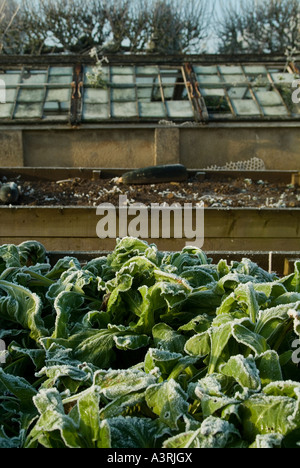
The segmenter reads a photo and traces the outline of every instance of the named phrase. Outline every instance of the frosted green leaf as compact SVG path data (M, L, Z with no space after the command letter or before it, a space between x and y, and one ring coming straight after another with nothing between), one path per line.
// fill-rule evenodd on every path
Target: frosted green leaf
M275 434L271 434L257 435L254 443L249 446L249 448L256 449L266 449L281 448L282 441L283 439L283 435L274 433Z
M165 435L170 433L170 429L160 421L141 417L124 417L120 416L115 418L105 420L109 426L111 434L112 448L124 448L128 449L155 448L158 440Z
M232 331L232 334L238 343L240 343L254 351L255 355L259 355L265 352L268 348L267 342L263 337L258 334L253 332L241 324L234 324Z
M164 323L157 323L152 329L152 333L155 347L162 348L171 352L179 353L183 352L186 339L183 335L175 332L171 327Z
M94 384L100 387L102 395L111 400L126 395L133 392L137 392L142 390L155 383L156 379L153 376L137 370L112 370L104 371L100 370L95 372L94 377Z
M48 448L60 448L64 447L71 448L80 448L84 447L83 439L82 438L78 431L79 428L70 416L66 415L64 409L60 395L56 389L51 389L47 390L42 390L34 398L34 402L41 416L40 417L29 435L29 438L27 443L29 447L36 441ZM57 440L57 430L59 432L61 440Z
M254 358L251 355L247 358L241 355L237 355L231 357L225 365L221 366L220 370L223 374L233 378L239 383L241 387L251 389L249 390L259 391L261 387L261 384L259 372L256 366Z
M196 431L191 431L174 436L165 441L163 445L164 448L175 449L183 448L187 449L198 448L224 448L231 444L235 441L240 439L239 431L231 424L226 421L211 416L203 421L200 428Z
M279 357L276 351L272 350L268 350L262 354L256 362L257 368L258 368L261 381L263 387L274 381L278 381L283 379L282 372L279 360Z
M211 348L211 345L209 333L205 332L196 335L192 337L186 342L185 347L184 349L186 353L192 356L198 356L199 358L207 356L210 352Z
M147 353L145 357L144 366L146 372L148 373L152 371L156 367L158 367L163 375L167 377L174 367L179 361L183 356L179 353L174 353L160 349L154 348L150 348Z
M178 420L184 416L188 411L189 405L187 401L187 395L180 386L174 379L171 379L160 384L149 386L146 391L146 401L148 406L155 414L159 416L160 420L172 429L178 429Z
M43 304L39 296L28 289L18 285L0 279L0 289L6 293L6 296L0 296L0 318L13 323L17 323L21 325L26 329L30 330L30 336L36 341L43 336L46 336L48 333L44 325L44 322L41 316Z

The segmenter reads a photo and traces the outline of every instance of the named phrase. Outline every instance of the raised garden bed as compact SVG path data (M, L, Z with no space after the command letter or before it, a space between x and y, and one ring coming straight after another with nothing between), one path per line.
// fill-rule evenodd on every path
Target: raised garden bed
M300 215L300 195L297 174L289 172L241 173L237 172L225 173L191 171L187 183L176 183L127 186L118 182L121 172L117 170L104 171L89 169L22 169L0 170L0 177L5 177L7 181L17 181L21 188L22 194L17 205L10 206L2 204L0 208L1 220L0 243L18 243L30 239L36 239L43 243L48 250L79 251L113 250L115 239L98 239L96 229L99 218L96 214L96 206L108 202L118 207L120 195L126 195L129 204L140 202L148 206L152 203L182 204L191 202L194 207L203 200L205 205L205 241L203 247L206 251L299 251ZM155 241L160 249L172 251L181 249L189 239L175 239L171 229L170 238L153 239L150 232L147 241Z

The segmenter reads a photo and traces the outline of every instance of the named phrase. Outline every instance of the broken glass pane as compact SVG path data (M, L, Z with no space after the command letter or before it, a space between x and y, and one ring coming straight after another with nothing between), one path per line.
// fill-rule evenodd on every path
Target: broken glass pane
M224 94L222 95L215 95L211 94L213 95L206 95L205 100L206 107L209 114L231 114L231 110L228 102Z

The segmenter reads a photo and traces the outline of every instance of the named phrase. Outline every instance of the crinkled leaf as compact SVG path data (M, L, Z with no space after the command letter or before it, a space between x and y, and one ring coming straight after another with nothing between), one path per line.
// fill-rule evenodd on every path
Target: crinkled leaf
M254 359L251 355L247 358L241 355L231 356L227 363L221 366L221 372L225 375L234 379L239 383L241 387L246 388L252 390L259 391L261 387L260 375Z
M94 384L98 386L101 390L101 392L107 399L113 400L133 392L137 392L145 389L156 382L155 377L135 369L129 370L110 370L106 371L100 370L95 372L94 377Z
M160 421L141 417L125 417L119 416L119 417L108 419L106 420L110 430L112 448L127 449L131 449L156 448L157 441L162 437L169 433L169 428Z
M191 431L174 436L164 442L163 447L169 449L176 449L183 448L187 449L198 448L224 448L231 444L235 441L240 439L240 435L237 429L231 424L226 421L211 416L203 421L200 428L196 431Z
M187 395L180 386L173 378L160 384L153 385L147 388L146 393L146 402L150 409L157 415L158 415L161 421L173 429L178 429L178 420L184 416L188 411L189 405L187 401Z
M30 330L30 336L36 341L43 336L47 336L48 332L44 326L44 322L41 316L43 304L39 296L27 289L21 286L1 280L0 283L0 290L5 291L6 295L1 297L0 298L0 319L8 320L10 322L21 324L26 329Z

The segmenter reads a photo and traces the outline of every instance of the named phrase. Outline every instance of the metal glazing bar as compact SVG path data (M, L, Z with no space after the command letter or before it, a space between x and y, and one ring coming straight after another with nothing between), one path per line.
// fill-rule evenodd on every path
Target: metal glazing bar
M206 123L209 119L207 108L204 100L200 92L199 85L197 80L196 75L191 64L186 62L182 69L182 73L190 102L191 102L193 108L196 121Z

